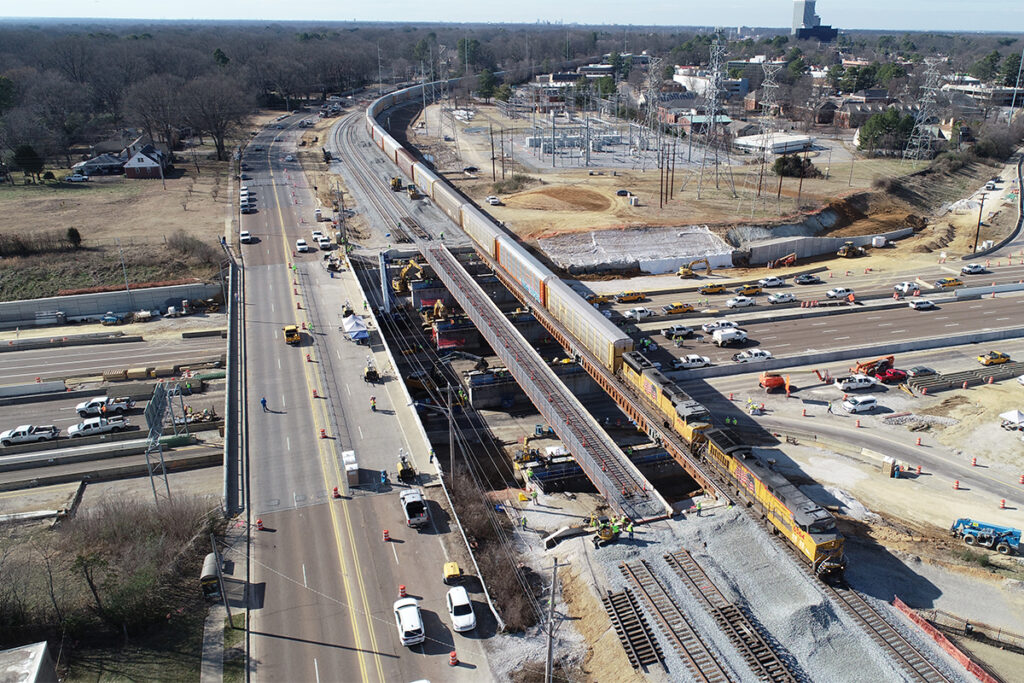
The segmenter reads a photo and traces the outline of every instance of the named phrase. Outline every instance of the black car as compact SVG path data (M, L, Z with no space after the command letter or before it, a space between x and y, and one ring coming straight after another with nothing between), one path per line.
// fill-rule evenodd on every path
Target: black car
M794 283L799 285L814 284L821 284L823 281L817 276L813 274L802 274L794 277Z
M617 196L623 196L621 197L629 196L629 191L624 189L619 189L616 193Z
M245 205L241 207L241 214L252 214L257 212L257 209L255 205Z

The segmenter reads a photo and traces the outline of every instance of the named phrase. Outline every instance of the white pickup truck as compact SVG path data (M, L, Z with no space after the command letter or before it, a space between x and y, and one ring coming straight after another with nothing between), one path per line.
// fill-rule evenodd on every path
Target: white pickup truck
M111 432L119 432L123 431L129 427L129 422L123 417L110 418L94 417L72 426L68 428L68 435L72 438L90 436Z
M400 499L408 526L416 528L424 526L429 523L429 515L427 506L422 494L418 489L408 489L400 492Z
M838 378L834 381L834 387L844 392L863 389L869 389L873 387L878 383L875 378L865 375L857 375Z
M17 444L32 443L40 442L50 440L55 440L59 437L60 431L58 427L51 425L22 425L15 428L0 433L0 445L5 447Z
M105 396L99 396L80 403L76 406L76 410L80 417L99 416L103 416L103 406L106 406L105 414L109 415L114 414L121 415L135 407L135 402L127 397L116 397L112 398Z

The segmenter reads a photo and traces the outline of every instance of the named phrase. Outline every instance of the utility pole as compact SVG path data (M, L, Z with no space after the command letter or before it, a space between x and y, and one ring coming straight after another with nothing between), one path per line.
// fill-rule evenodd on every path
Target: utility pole
M452 474L451 478L452 486L452 496L455 497L455 482L456 478L455 465L454 421L453 414L452 395L452 387L450 383L447 386L447 412L449 431L449 442L450 466Z
M973 251L978 252L980 233L980 228L982 224L983 210L984 203L987 193L980 193L980 202L978 219L975 239Z
M493 124L489 123L489 131L491 154L492 176L492 182L496 181L496 173L495 162L494 147L493 128Z
M549 591L548 637L545 676L546 683L551 683L553 678L553 639L554 611L557 583L556 579L557 575L558 562L557 557L553 563L551 585Z
M378 68L378 94L383 95L382 65L381 58L380 46L378 41L377 46Z

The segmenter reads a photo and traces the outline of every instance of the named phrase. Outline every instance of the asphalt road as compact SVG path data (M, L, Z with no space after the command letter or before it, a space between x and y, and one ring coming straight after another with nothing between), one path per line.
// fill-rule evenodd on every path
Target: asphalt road
M808 353L938 336L963 335L964 344L969 341L969 336L983 331L1019 327L1022 322L1018 312L1021 299L1019 294L999 294L996 299L987 298L943 303L929 311L915 311L906 307L874 309L870 306L845 308L843 313L806 319L771 322L772 318L749 308L738 314L723 310L719 314L666 322L641 322L641 329L652 335L653 340L664 347L664 351L648 354L667 368L671 357L695 353L709 357L714 364L733 363L732 356L743 348L762 348L772 352L775 357L798 357ZM710 336L700 331L699 327L703 322L719 318L731 319L748 332L750 340L746 346L719 348L712 344ZM659 330L676 322L697 328L695 335L683 341L683 347L676 347L661 335Z
M34 382L36 377L68 377L101 374L105 369L145 366L178 362L186 363L195 358L223 354L226 343L219 337L204 337L191 339L171 338L161 338L151 341L131 342L34 350L12 351L0 353L0 385Z
M333 279L321 266L321 253L291 255L295 238L309 238L313 223L314 199L297 165L282 159L294 149L298 128L258 135L253 144L263 144L265 151L245 155L253 179L244 182L257 193L259 212L242 217L241 227L257 236L259 243L242 246L246 274L245 309L248 425L246 438L251 474L251 505L254 518L261 518L267 530L257 533L251 559L259 606L252 612L252 654L256 678L268 680L478 680L490 678L479 639L453 636L447 627L441 571L446 555L438 533L415 533L405 528L393 483L380 487L379 470L394 471L400 447L412 454L418 470L426 470L425 449L408 425L412 413L395 381L369 386L361 380L367 354L379 355L379 348L358 346L346 340L338 329L341 303L347 298L356 303L362 297L350 272ZM410 649L399 645L392 609L400 584L413 596L421 597L428 641ZM361 485L349 491L341 472L341 452L355 450L361 469ZM314 323L314 334L306 332L299 349L284 345L281 327L302 322ZM477 603L478 637L488 634L485 606ZM462 666L449 668L448 654L455 644ZM440 508L432 507L440 532L448 533ZM378 412L369 412L369 395L377 396ZM381 541L384 527L392 533L392 543ZM270 412L264 413L258 400L265 395ZM332 498L333 487L339 486L342 499ZM290 126L303 116L282 122Z

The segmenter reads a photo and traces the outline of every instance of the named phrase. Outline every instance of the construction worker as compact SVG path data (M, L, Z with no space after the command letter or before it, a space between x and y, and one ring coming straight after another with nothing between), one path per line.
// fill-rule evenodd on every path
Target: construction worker
M267 399L263 396L260 400L263 412L269 412L267 405Z
M533 489L530 494L531 499L534 505L537 503L538 494L536 489Z
M633 540L634 536L634 526L631 520L626 528L630 540Z
M429 452L429 463L433 463L435 455L435 451L432 447Z
M702 502L698 501L696 505L696 509L697 517L701 517L702 515Z
M371 396L370 399L370 404L371 410L372 412L376 412L376 400L375 396Z
M520 516L521 528L524 530L528 529L527 528L527 520L525 514L524 514Z
M381 470L380 476L381 482L381 486L383 486L387 484L388 479L387 470L385 470L387 469Z
M528 468L527 467L526 475L526 479L529 480L533 478L533 472L532 467Z

